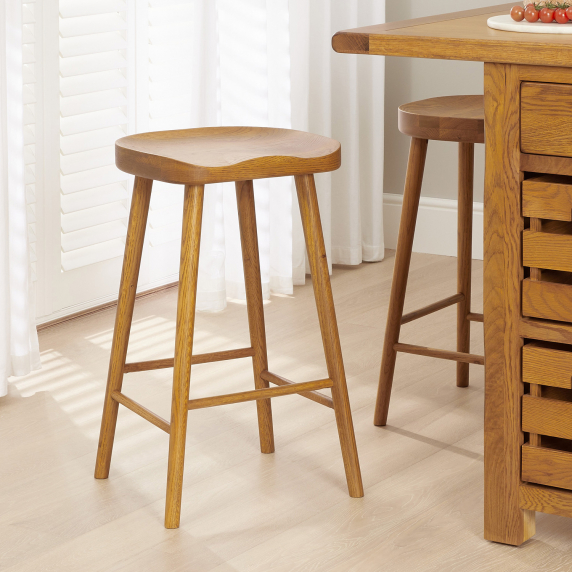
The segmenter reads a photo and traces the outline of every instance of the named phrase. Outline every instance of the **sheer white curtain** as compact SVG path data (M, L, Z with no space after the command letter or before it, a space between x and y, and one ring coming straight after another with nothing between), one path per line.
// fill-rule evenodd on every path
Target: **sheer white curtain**
M193 68L197 71L192 98L192 126L223 125L245 125L293 128L333 137L342 142L342 168L336 173L318 176L317 181L324 232L331 263L351 264L382 260L384 251L382 220L384 62L382 58L335 54L331 47L331 37L337 30L384 22L384 0L198 0L200 17L195 19ZM255 181L255 190L264 297L272 292L292 294L294 284L303 284L306 272L305 249L292 178ZM198 301L198 309L214 311L224 308L227 298L245 298L234 188L232 184L208 187L205 200Z
M0 396L7 394L7 377L14 375L24 375L40 366L29 266L24 175L23 139L22 56L22 6L20 0L0 0L0 224Z

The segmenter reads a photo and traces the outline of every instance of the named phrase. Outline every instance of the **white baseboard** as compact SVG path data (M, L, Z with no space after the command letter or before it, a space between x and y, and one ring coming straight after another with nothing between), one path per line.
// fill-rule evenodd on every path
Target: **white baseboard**
M457 201L453 200L421 197L419 209L413 248L413 252L453 256L457 256ZM385 247L391 249L396 248L403 197L395 194L384 194L384 227ZM483 203L474 203L473 226L473 259L483 260Z

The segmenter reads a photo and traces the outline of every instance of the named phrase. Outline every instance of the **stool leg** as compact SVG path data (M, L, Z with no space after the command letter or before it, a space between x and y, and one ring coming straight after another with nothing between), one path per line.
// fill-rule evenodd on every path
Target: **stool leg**
M459 143L459 168L458 207L458 269L457 273L458 293L463 293L464 299L457 305L457 352L470 353L470 322L467 317L471 311L471 280L472 246L473 206L474 151L474 143ZM469 364L457 362L457 387L469 387Z
M373 423L378 426L386 426L397 353L394 347L399 340L400 331L414 236L420 196L428 142L424 139L412 138L410 149L397 247L384 342L378 392Z
M253 370L256 389L268 388L270 384L261 378L261 373L268 370L268 364L261 281L258 243L256 222L253 183L249 181L235 182L240 230L249 326L251 345L255 352L253 359ZM274 453L274 441L271 403L270 399L256 400L257 407L261 453Z
M172 401L169 451L165 519L165 528L179 528L180 518L183 478L189 392L195 315L197 283L204 193L204 186L186 186L184 202L177 314Z
M121 391L125 364L135 299L149 206L153 181L136 177L135 179L130 212L123 265L113 337L105 398L95 470L95 478L100 479L108 478L109 474L119 403L110 397L114 391Z
M353 425L339 338L322 229L313 174L295 177L297 192L316 301L329 378L333 381L332 396L350 497L356 498L363 497L363 487Z

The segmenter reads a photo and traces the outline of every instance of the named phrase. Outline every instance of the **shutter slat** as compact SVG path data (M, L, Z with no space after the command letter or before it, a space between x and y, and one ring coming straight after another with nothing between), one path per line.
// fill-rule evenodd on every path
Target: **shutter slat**
M83 210L109 203L128 199L128 192L124 185L120 183L107 185L84 191L61 196L61 208L63 213L66 214Z
M82 267L119 257L123 255L125 247L124 241L120 239L109 241L66 253L62 253L62 270L69 271Z
M110 90L62 98L60 110L62 116L66 117L102 110L125 106L128 103L126 97L122 90L118 89Z
M112 12L120 12L126 9L125 1L121 0L59 0L59 13L62 18L66 18L82 16L87 16Z
M68 18L60 18L60 26L59 30L61 38L66 38L125 30L127 27L126 21L118 14L111 13L88 16Z
M126 218L128 216L128 212L123 202L118 202L99 206L88 209L67 214L62 214L62 233L71 232Z
M126 236L126 227L124 223L120 221L114 221L93 227L64 234L62 236L61 244L63 252L69 252L118 238L122 238Z
M64 58L92 54L96 54L127 49L127 42L121 32L108 32L110 33L94 34L83 37L80 36L71 38L60 38L60 56Z
M114 109L106 110L64 118L60 119L60 131L63 136L78 134L113 126L127 125L128 121L127 116L118 108Z
M80 152L107 146L114 145L115 141L120 138L125 136L125 132L119 127L116 126L108 128L91 131L87 133L82 133L61 137L60 147L62 155L66 155Z
M127 67L127 61L120 50L62 58L60 65L60 75L64 78L98 72L119 69L123 69Z
M117 70L92 73L65 78L60 79L60 92L62 96L66 97L97 92L117 88L122 88L127 86L127 80L121 71Z
M105 146L97 149L61 156L60 163L60 170L65 175L82 172L88 170L115 164L115 150L114 146Z
M60 176L62 193L67 194L86 190L114 183L126 181L128 176L119 170L114 166L108 166L73 174Z

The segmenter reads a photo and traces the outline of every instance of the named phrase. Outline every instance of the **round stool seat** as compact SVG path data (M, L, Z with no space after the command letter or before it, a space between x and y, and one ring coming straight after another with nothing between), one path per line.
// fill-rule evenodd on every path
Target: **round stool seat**
M431 140L477 143L484 143L484 95L466 95L464 96L449 96L433 98L406 104L399 107L398 126L401 132L412 137Z
M199 185L230 181L239 181L282 176L311 174L336 170L341 164L340 142L322 136L288 129L244 127L213 127L206 128L153 132L127 136L116 141L116 165L121 170L139 177L178 184Z

